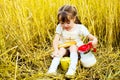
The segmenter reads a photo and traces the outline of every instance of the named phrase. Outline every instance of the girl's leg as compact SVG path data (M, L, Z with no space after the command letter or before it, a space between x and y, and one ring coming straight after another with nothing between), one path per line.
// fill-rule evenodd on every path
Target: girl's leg
M56 73L57 68L60 62L61 57L65 55L66 51L66 49L62 48L60 48L58 52L59 56L53 58L52 62L47 73Z
M76 67L78 60L77 47L78 46L74 45L69 48L70 52L70 61L71 59L70 65L66 74L66 76L70 76L69 75L71 76L75 74L76 68Z

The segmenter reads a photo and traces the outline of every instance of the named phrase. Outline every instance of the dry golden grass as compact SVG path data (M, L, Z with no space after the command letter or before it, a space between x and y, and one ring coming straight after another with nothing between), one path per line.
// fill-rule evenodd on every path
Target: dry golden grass
M64 75L65 71L63 71L59 68L58 72L62 74L55 77L49 78L45 76L45 72L46 72L50 64L52 59L50 57L52 42L54 35L55 28L57 23L57 12L59 8L60 7L65 4L68 4L75 5L78 10L78 14L79 18L84 25L88 27L89 31L97 37L99 42L98 47L98 51L95 55L97 59L97 64L93 67L88 69L84 68L82 68L81 64L78 65L77 74L75 80L119 80L120 78L120 46L120 28L119 30L120 24L120 4L119 0L0 0L0 79L3 80L47 80L51 79L60 80L64 80Z

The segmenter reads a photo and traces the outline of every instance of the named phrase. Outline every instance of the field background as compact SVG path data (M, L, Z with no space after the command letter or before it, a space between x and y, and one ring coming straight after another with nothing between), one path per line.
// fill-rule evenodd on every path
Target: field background
M70 4L76 6L76 7L78 11L78 16L81 22L88 28L90 32L98 38L98 46L97 53L95 53L95 55L97 59L97 64L94 66L90 68L85 69L87 68L82 67L80 63L78 64L77 75L75 79L76 80L119 80L120 78L120 1L118 0L0 0L0 80L54 80L64 80L64 77L65 71L62 71L59 67L58 71L59 75L55 77L49 78L45 76L45 74L49 67L52 59L51 59L50 55L52 51L52 41L54 37L54 34L57 23L57 12L60 7L65 4Z

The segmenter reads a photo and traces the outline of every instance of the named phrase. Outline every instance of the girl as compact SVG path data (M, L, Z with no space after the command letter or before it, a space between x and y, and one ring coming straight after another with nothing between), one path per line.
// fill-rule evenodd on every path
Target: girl
M70 65L66 74L66 76L73 76L75 75L76 67L78 61L78 57L77 50L79 46L83 45L83 43L80 38L81 34L82 35L89 38L89 39L92 43L93 47L95 48L97 44L97 38L95 37L91 34L89 32L85 26L81 24L80 23L80 22L77 16L77 11L75 7L70 5L65 5L61 7L58 12L58 20L59 24L57 25L55 39L54 37L53 43L54 51L52 55L53 59L51 64L47 73L50 74L55 74L58 66L60 62L60 58L64 56L66 53L66 49L69 49L70 53ZM59 43L60 44L64 44L65 42L69 42L71 41L75 41L77 44L72 45L67 48L61 47L62 48L58 48Z

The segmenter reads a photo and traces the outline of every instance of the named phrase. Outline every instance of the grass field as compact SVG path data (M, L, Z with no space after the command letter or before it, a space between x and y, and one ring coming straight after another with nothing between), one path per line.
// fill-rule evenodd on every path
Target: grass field
M57 24L57 12L60 7L65 4L70 4L76 6L76 7L78 11L78 16L81 22L88 28L90 32L98 38L98 46L97 53L95 53L95 55L97 59L97 64L89 69L83 68L79 62L78 66L75 80L119 80L120 78L120 1L118 0L0 0L0 80L54 80L65 80L64 75L65 71L62 71L59 67L58 71L59 75L55 77L49 78L45 76L45 74L49 67L52 59L51 59L50 55L52 51L52 43L54 36L55 29Z

